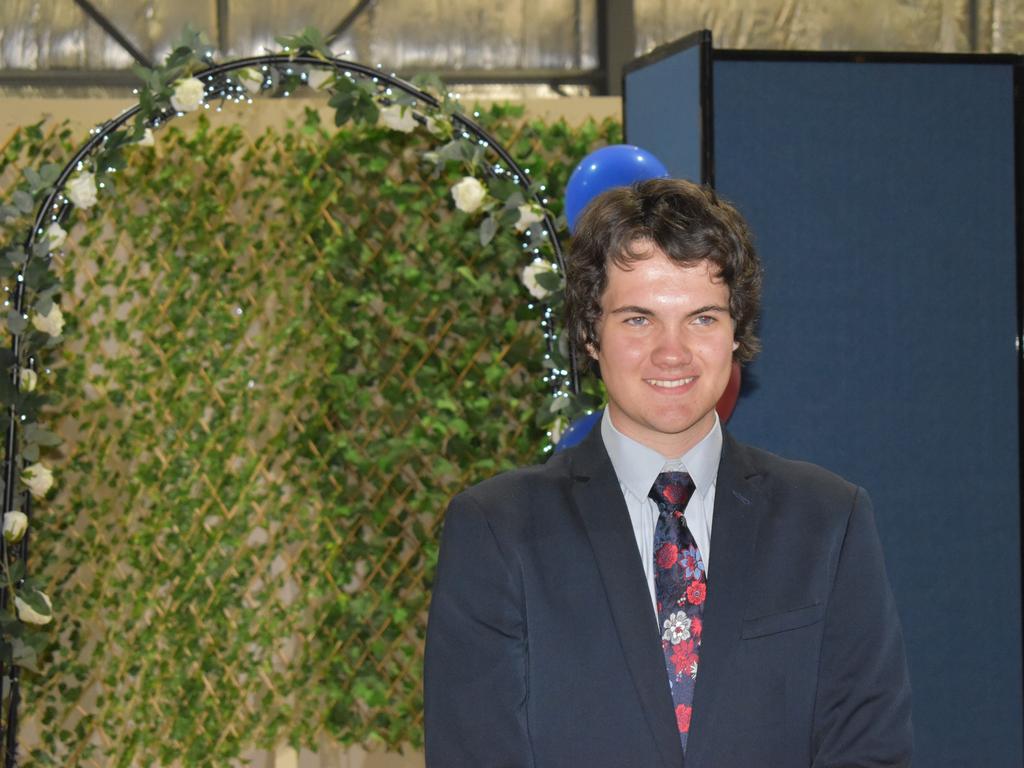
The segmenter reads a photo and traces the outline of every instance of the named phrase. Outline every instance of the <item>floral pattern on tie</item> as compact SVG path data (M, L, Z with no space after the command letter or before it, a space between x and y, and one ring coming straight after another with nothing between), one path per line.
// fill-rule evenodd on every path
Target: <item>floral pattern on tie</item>
M659 518L655 528L654 546L656 599L661 640L681 743L685 752L691 722L693 694L699 665L699 653L703 630L702 615L707 595L706 574L701 556L682 514L694 488L688 473L668 472L659 475L649 495L659 507Z

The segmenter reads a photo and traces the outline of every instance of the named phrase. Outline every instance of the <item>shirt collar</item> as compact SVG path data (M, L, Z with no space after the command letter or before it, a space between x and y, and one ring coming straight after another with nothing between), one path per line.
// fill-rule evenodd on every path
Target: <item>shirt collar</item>
M681 457L666 460L660 453L626 436L617 429L612 422L610 411L606 407L601 422L601 436L619 482L637 498L645 500L659 473L663 471L687 471L694 482L697 491L703 498L714 485L717 477L723 441L721 425L716 411L713 426L707 435Z

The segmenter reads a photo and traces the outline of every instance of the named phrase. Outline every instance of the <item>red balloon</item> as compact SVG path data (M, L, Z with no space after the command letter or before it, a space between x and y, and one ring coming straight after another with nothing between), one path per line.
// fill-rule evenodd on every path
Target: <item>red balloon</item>
M740 366L738 362L733 362L729 381L724 392L716 405L716 410L722 423L727 423L735 408L739 395L741 380Z

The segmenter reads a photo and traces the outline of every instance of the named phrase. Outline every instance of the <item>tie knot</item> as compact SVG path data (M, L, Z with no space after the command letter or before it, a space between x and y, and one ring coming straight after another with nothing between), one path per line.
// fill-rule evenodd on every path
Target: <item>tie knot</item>
M658 476L648 496L659 505L660 511L681 514L695 489L694 484L689 474L685 472L662 472Z

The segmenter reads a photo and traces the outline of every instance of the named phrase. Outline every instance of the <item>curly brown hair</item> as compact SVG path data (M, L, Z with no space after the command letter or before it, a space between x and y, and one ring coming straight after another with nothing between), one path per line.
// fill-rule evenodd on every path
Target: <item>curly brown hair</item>
M628 187L616 187L597 196L580 215L566 261L566 322L569 338L583 360L591 361L586 349L600 349L596 327L601 315L601 299L607 285L607 269L609 262L626 269L633 262L650 256L650 248L635 248L636 244L652 244L681 266L690 266L707 259L730 289L729 312L735 323L736 361L750 362L761 348L754 329L760 305L762 270L745 220L731 204L719 198L711 188L683 180L662 178L643 181Z

